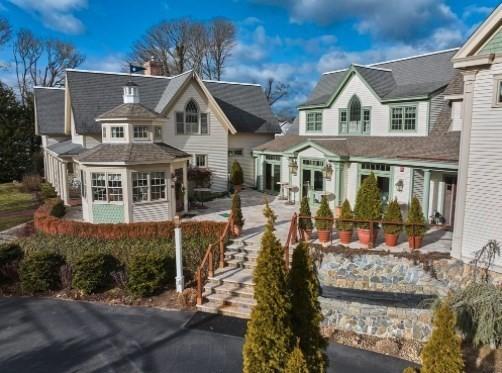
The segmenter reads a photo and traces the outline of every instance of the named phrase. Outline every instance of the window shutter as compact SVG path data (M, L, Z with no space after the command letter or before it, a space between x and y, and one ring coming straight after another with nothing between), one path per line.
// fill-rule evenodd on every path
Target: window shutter
M176 129L177 134L184 134L184 113L182 112L177 112L176 115Z
M209 118L207 113L201 113L201 134L208 134L208 124Z

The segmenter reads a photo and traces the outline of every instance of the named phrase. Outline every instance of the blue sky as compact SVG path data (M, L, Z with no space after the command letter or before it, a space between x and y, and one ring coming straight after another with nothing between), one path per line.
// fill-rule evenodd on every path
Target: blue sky
M133 44L152 25L164 19L187 17L203 20L218 16L225 17L235 22L238 30L237 44L224 74L224 80L261 83L269 77L291 84L291 95L277 104L276 109L292 108L305 99L322 72L345 67L351 63L369 63L458 46L499 2L491 0L465 1L435 0L215 0L208 1L174 0L0 0L0 15L7 17L16 30L25 26L41 37L55 37L73 42L87 58L82 68L109 71L119 71ZM7 46L0 51L0 60L5 64L12 64L11 49ZM0 72L0 79L13 83L13 69L8 67Z

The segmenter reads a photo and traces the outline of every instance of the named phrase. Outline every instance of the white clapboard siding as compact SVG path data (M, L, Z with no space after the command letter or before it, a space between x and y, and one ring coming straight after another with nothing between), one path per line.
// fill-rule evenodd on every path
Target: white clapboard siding
M494 93L494 80L493 75L502 74L502 64L494 64L491 69L482 70L477 74L474 87L471 136L468 169L464 227L462 243L462 254L471 259L474 251L478 250L490 240L497 240L502 243L502 114L502 108L492 108ZM502 266L502 261L499 257L497 265Z
M132 207L133 215L133 222L159 221L164 221L169 219L169 204L166 200L166 202L158 202L133 204L133 209Z
M417 131L389 131L390 105L381 103L364 82L357 75L353 75L348 82L331 107L326 109L319 109L323 114L323 125L321 133L311 132L306 132L306 110L299 111L300 130L300 135L320 135L333 136L339 134L339 108L347 108L350 100L354 94L358 96L361 102L362 107L371 107L371 136L422 136L427 135L429 114L429 101L422 101L417 103Z
M252 155L253 148L257 146L273 140L275 136L272 134L237 133L236 135L229 135L228 142L229 150L236 149L243 149L243 156L229 156L228 165L229 172L234 159L241 165L244 176L244 183L249 186L255 186L255 160Z
M193 155L198 154L203 154L208 156L208 166L212 173L212 189L215 191L226 191L228 180L228 131L218 120L212 111L209 110L208 101L196 83L192 82L182 93L171 110L167 114L168 122L164 125L163 136L163 141L166 143ZM187 103L190 99L194 99L197 103L201 112L209 112L209 135L176 135L176 112L183 112Z

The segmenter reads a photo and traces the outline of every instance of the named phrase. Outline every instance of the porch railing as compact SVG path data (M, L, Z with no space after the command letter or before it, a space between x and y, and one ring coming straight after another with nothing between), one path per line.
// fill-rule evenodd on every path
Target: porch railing
M296 213L294 213L291 220L290 227L288 233L287 239L284 248L284 259L286 270L289 268L289 250L290 246L298 241L298 217Z
M217 265L220 269L225 267L225 260L224 256L225 246L229 236L233 231L234 220L233 213L231 213L222 233L216 242L209 244L201 263L196 272L196 284L197 304L200 305L203 301L203 288L209 277L213 277L215 265Z

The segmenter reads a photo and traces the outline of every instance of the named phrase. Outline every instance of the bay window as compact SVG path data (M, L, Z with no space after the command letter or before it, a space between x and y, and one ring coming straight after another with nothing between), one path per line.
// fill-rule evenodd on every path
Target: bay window
M121 174L111 173L97 172L99 173L91 173L91 181L92 199L93 201L112 202L119 202L123 200L122 178ZM83 190L85 190L85 185L83 185Z
M161 200L165 200L167 195L166 178L166 172L153 172L149 173L145 172L132 172L133 202L143 202Z
M148 128L145 126L134 126L133 131L133 137L136 139L147 139L148 137Z
M111 127L111 138L124 138L124 127L120 126L121 127Z

